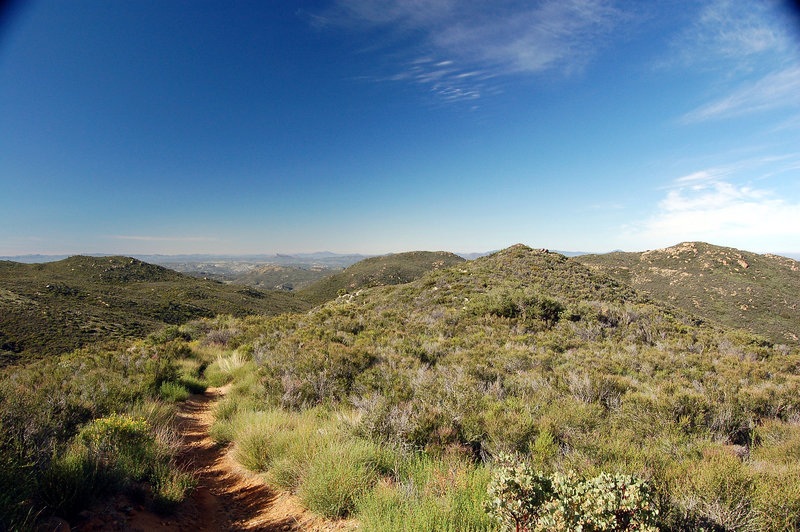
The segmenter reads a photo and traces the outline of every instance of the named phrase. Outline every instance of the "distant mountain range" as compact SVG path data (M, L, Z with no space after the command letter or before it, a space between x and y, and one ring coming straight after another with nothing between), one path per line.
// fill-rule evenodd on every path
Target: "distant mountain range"
M129 256L142 261L162 265L170 265L176 263L244 262L266 264L289 265L312 265L344 268L366 258L377 256L366 254L342 254L326 251L319 252L286 254L245 254L241 255L227 254L178 254L174 255L158 254L133 254ZM25 254L27 255L0 256L0 260L5 260L24 263L42 263L62 260L74 255L56 254L51 255L43 254ZM495 253L500 250L492 250L483 252L457 252L453 253L468 260L472 260ZM570 257L597 254L592 252L578 251L549 250ZM792 252L774 252L769 254L800 260L800 253ZM101 257L114 256L114 254L96 253L80 253L81 256ZM621 252L621 250L614 250L610 252Z
M250 262L248 263L267 264L296 265L300 264L317 265L324 265L338 267L345 267L373 255L349 254L339 254L326 251L309 253L288 254L248 254L239 255L227 254L178 254L174 255L156 254L134 254L130 256L144 262L161 265L179 263ZM6 260L24 263L37 263L52 262L62 260L73 255L57 255L27 254L29 255L5 256L0 256L0 260ZM116 256L112 254L93 253L89 254L81 254L81 256L97 257Z

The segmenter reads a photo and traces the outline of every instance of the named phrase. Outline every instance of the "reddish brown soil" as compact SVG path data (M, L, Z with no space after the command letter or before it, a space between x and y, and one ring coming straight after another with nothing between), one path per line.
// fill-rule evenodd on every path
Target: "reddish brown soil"
M232 459L230 449L216 445L208 434L212 421L211 408L218 398L225 393L226 388L211 388L203 395L194 395L182 405L180 415L180 427L184 440L179 460L182 465L195 472L199 483L190 498L169 515L161 515L150 510L143 504L133 503L129 497L118 497L84 514L82 522L76 524L74 529L82 531L111 530L138 532L178 531L282 531L299 530L334 531L354 530L354 522L335 522L322 520L304 509L293 495L272 490L259 477L244 470Z

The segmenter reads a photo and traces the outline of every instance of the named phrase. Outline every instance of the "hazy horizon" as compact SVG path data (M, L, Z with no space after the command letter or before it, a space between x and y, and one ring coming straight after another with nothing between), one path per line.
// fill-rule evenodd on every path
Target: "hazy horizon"
M254 260L282 256L286 257L307 258L320 253L329 253L334 256L342 257L353 256L368 257L416 251L445 251L467 258L487 255L513 245L513 243L499 248L483 251L457 251L445 249L427 250L422 249L390 251L383 253L335 252L326 250L294 252L273 252L232 254L228 253L177 253L173 254L163 253L114 253L92 252L58 253L30 253L14 255L0 255L0 259L5 260L43 258L45 262L53 261L77 255L92 256L128 256L136 258L161 257L165 259L190 258L197 258L243 260ZM647 251L650 249L630 250L621 250L617 249L600 251L572 250L549 248L544 248L555 252L562 253L572 256L583 254L601 254L619 251ZM743 250L756 253L780 255L800 261L800 253L796 252ZM22 262L36 262L32 260L22 260Z

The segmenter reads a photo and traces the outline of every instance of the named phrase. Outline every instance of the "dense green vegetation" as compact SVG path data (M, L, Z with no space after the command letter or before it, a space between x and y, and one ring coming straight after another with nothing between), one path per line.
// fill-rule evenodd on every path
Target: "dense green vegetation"
M331 275L297 292L299 296L315 304L319 304L334 299L343 293L354 292L361 288L376 286L404 284L414 280L430 271L450 267L463 262L463 258L448 252L415 251L368 258L360 261L346 268L342 272Z
M0 361L27 356L40 356L64 353L99 340L117 340L132 336L142 337L167 324L180 324L195 318L210 317L223 313L239 316L250 314L276 314L281 312L306 310L309 304L280 292L263 292L249 288L193 278L168 269L125 257L90 257L76 256L56 262L37 264L26 264L0 260Z
M190 350L187 340L201 332L195 327L173 327L119 349L109 349L98 346L87 347L66 355L48 357L0 369L0 530L28 529L51 514L71 519L97 499L122 492L145 502L158 511L167 511L182 500L194 484L193 476L177 465L175 458L179 442L174 401L185 399L190 391L204 391L203 370L208 362L202 355L202 345Z
M700 242L687 242L669 248L638 253L617 252L601 255L586 255L575 258L581 262L611 275L620 280L696 315L733 327L745 328L776 343L800 344L800 263L789 258L772 255L761 255L731 248L716 246Z
M412 283L361 290L301 315L230 320L212 325L228 349L235 349L246 378L233 380L237 390L218 412L217 438L241 444L241 461L299 493L309 505L328 515L356 515L368 530L384 530L378 523L429 523L431 530L485 530L496 526L481 509L487 500L488 475L497 457L509 453L532 465L540 475L563 482L547 504L560 505L570 491L590 492L607 483L638 486L647 505L630 511L662 529L795 530L800 524L800 355L799 350L709 323L648 297L614 279L560 255L516 246L490 256L429 273ZM294 427L289 433L324 437L304 426L316 426L338 446L339 468L347 468L358 490L319 506L320 466L331 462L324 451L331 445L299 444L279 440L284 432L262 427ZM605 511L579 522L597 522L627 510L610 502ZM430 460L423 473L412 464ZM310 451L301 455L291 449L300 447ZM415 505L400 502L413 495Z

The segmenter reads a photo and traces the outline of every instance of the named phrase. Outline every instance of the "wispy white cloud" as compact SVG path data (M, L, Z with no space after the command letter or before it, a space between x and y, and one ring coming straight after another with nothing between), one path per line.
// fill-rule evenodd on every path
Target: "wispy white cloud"
M800 244L800 205L779 197L769 191L750 188L722 181L670 190L666 197L659 204L657 213L644 224L644 236L660 241L704 240L715 242L757 237L794 236Z
M795 114L778 123L772 128L767 132L771 133L782 132L782 131L791 130L800 131L800 114Z
M728 173L728 171L720 168L715 168L711 169L696 172L677 178L672 186L683 186L689 184L695 184L707 182L718 179Z
M732 65L747 69L757 66L752 63L763 61L765 55L775 56L787 53L796 46L792 41L790 24L780 2L769 0L716 0L703 4L696 18L673 40L671 48L672 58L671 63L677 61L685 64L702 65L711 68L729 69Z
M497 85L486 81L500 76L549 72L572 73L582 69L626 18L606 0L547 0L530 4L505 1L486 2L472 0L338 0L334 7L323 13L318 13L312 18L314 25L373 31L393 45L402 40L409 56L393 65L394 72L374 79L401 81L410 81L430 86L432 92L445 99L460 100L474 100L493 90L497 90Z
M660 65L698 71L715 71L715 82L708 87L709 95L707 102L689 111L679 118L680 123L689 124L744 115L783 107L800 105L800 47L793 34L797 31L792 26L792 18L783 3L776 0L714 0L699 4L699 10L694 18L673 40L669 49L669 57Z
M523 72L539 72L551 70L570 72L583 67L588 59L593 56L622 15L607 2L591 0L567 0L540 3L525 9L504 12L500 9L490 15L457 19L430 33L430 41L435 48L470 62L489 65L504 73Z
M800 106L800 66L794 66L777 72L772 72L754 82L743 83L729 95L701 106L684 115L681 120L683 124L736 116L771 109L790 106Z
M666 245L689 240L700 240L757 250L767 246L784 245L787 250L800 249L800 204L796 199L783 196L773 190L736 183L733 176L737 168L733 166L729 168L714 168L693 173L674 180L652 215L640 223L626 228L628 238L639 243ZM792 160L787 160L781 171L791 170ZM752 161L747 161L742 167L752 167Z
M176 237L162 236L140 235L115 235L111 238L122 240L147 241L181 242L196 242L213 241L217 240L216 238L206 237Z

